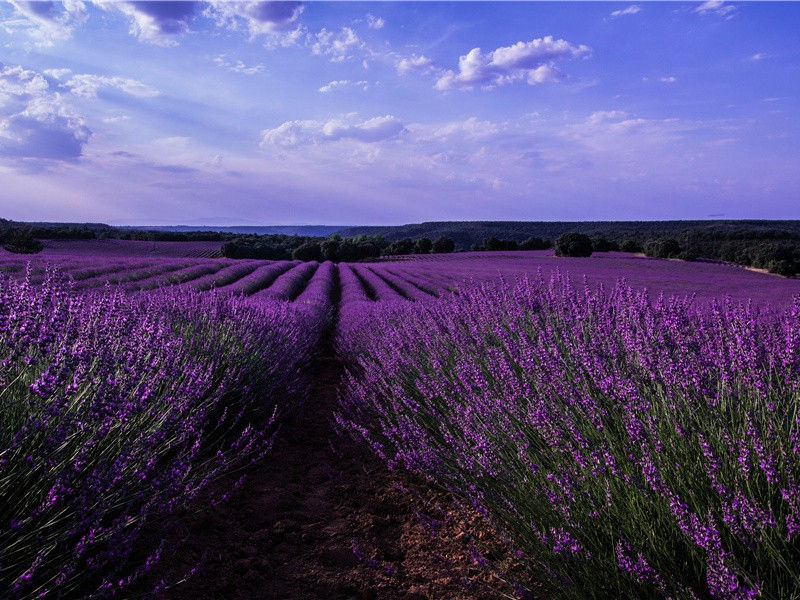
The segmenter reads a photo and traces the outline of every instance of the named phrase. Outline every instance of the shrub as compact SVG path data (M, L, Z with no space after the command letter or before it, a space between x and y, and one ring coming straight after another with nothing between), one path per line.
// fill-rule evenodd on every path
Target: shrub
M592 240L587 235L578 233L565 233L558 237L555 242L555 253L557 256L572 257L587 257L592 255Z
M415 244L414 253L419 254L429 254L431 251L433 246L432 241L426 237L422 237L417 240Z
M330 238L321 242L320 246L322 259L332 261L334 262L338 260L338 254L340 242L339 239Z
M383 254L386 255L405 255L414 253L415 242L409 238L404 239L392 242L384 249Z
M594 252L600 252L619 251L619 245L614 241L610 241L602 237L593 237L592 240L592 247Z
M519 247L522 250L541 250L548 249L552 247L552 241L548 238L533 237L529 237L520 244Z
M682 251L680 243L676 240L672 238L654 238L646 241L643 246L644 254L650 257L663 258L676 258Z
M624 240L620 245L620 249L622 252L633 253L638 253L642 252L642 246L638 242L631 240Z
M307 242L293 250L292 257L294 260L309 261L322 261L322 251L319 243L313 242Z
M31 235L30 231L23 229L14 229L3 247L9 252L21 254L32 254L40 252L43 248L42 243Z
M433 242L432 251L435 253L451 253L455 250L455 245L453 240L447 237L442 236L438 238Z

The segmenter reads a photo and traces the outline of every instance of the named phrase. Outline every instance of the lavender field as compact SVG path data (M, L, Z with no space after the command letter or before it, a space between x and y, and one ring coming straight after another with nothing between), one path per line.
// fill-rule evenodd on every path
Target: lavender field
M474 564L513 586L518 597L791 598L800 595L798 539L800 535L800 282L720 264L675 262L607 252L583 259L557 258L548 252L470 253L355 264L165 256L169 251L94 255L77 245L72 252L46 251L33 257L0 255L0 340L2 344L2 513L0 579L10 598L115 596L136 585L164 586L147 575L154 565L169 561L168 549L156 544L142 552L142 533L165 515L196 503L224 503L241 481L219 488L220 477L260 462L282 460L269 452L283 422L313 409L314 356L333 353L344 369L334 416L337 429L394 470L409 471L451 494L466 513L480 515L504 550L489 549L466 527ZM502 594L489 586L481 594Z

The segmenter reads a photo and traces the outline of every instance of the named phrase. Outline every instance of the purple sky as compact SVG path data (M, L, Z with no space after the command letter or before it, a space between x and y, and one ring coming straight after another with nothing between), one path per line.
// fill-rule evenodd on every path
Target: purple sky
M0 4L0 217L27 220L103 221L118 224L384 224L457 219L572 220L617 219L800 218L800 45L797 37L800 3L698 3L506 3L88 2L14 2Z

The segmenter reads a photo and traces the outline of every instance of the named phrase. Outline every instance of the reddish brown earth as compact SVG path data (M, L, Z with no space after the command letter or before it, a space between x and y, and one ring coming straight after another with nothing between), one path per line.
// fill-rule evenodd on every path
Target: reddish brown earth
M248 478L227 504L217 509L209 507L192 516L170 533L167 542L178 549L164 557L155 578L186 572L199 563L196 574L159 596L167 600L314 599L439 599L468 600L499 597L497 589L509 594L510 589L475 564L469 550L469 536L464 533L464 518L449 497L408 474L390 472L364 447L336 434L330 422L336 405L336 388L342 368L334 359L322 358L314 365L314 389L304 411L285 424L268 456L248 473ZM477 524L472 516L471 529Z

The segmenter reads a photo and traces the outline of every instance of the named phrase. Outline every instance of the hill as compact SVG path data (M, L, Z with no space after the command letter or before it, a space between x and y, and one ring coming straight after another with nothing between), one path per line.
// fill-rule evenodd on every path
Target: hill
M493 237L521 242L530 237L547 237L553 239L566 232L578 232L590 235L598 235L617 240L627 239L642 240L659 234L684 233L688 230L711 228L728 228L732 229L749 228L779 229L792 232L800 235L800 220L737 220L733 221L711 220L681 220L677 221L581 221L577 222L495 221L454 221L428 222L395 226L361 226L342 229L336 232L343 237L354 237L360 235L381 235L390 242L406 238L417 239L424 236L433 239L443 236L453 239L457 249L468 249L473 244L481 245L485 237Z

